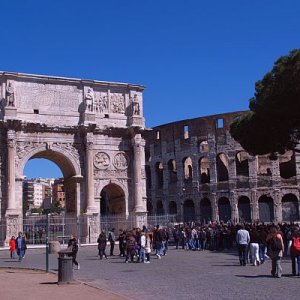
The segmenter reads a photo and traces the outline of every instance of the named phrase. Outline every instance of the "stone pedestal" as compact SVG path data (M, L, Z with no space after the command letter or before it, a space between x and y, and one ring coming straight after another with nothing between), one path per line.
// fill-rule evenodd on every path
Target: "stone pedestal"
M17 238L18 232L22 232L22 227L23 229L22 223L22 219L19 215L15 214L16 215L8 214L6 216L6 232L5 245L8 245L10 240L13 235Z
M85 242L88 243L96 243L100 233L100 222L99 213L88 214L88 213L84 215L85 222L83 223L86 224L86 230L84 230L85 234L81 235L84 237L85 235Z

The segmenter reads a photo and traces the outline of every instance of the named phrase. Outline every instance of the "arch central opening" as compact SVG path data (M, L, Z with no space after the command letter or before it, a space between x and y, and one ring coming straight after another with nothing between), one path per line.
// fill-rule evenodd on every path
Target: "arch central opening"
M115 184L111 183L103 188L100 195L101 199L100 200L100 210L101 216L117 215L124 216L125 216L126 212L126 207L125 196L124 192L121 187Z

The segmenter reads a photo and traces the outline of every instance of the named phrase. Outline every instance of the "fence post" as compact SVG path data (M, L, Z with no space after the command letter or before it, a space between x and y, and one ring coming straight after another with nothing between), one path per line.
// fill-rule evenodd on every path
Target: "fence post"
M49 215L47 212L46 225L46 272L49 272Z

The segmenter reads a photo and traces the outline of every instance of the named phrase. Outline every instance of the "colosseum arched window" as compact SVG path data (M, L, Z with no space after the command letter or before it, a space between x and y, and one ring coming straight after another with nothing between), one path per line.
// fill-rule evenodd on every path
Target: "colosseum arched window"
M274 220L274 202L272 197L266 195L262 195L259 199L258 201L259 209L259 220L262 222L273 222Z
M184 221L186 222L190 221L194 221L195 219L195 206L193 200L189 199L187 200L185 200L183 205Z
M299 216L299 201L295 195L290 193L285 195L284 195L282 199L282 220L285 222L290 222L299 221L300 217Z
M283 179L287 179L296 176L296 167L295 156L293 151L286 151L284 154L279 156L279 161L280 175Z
M251 222L251 212L250 199L246 196L241 196L238 200L238 206L239 222Z
M207 198L202 198L200 202L200 219L201 223L206 224L210 221L212 220L212 209L210 200Z
M203 157L199 159L199 168L200 180L201 184L209 183L210 181L210 176L209 159L207 157Z
M169 177L170 183L172 183L177 182L178 178L177 177L177 170L176 161L173 159L172 159L168 161L168 167Z
M162 188L163 186L163 166L162 162L157 162L155 166L156 178L157 182L157 186L158 188Z
M245 151L241 151L237 153L235 158L236 168L236 175L239 176L244 176L249 177L249 170L248 155Z
M228 181L229 177L228 166L228 159L226 155L227 154L221 153L217 155L216 165L217 169L217 178L219 182Z
M185 181L186 180L191 180L193 177L192 160L190 157L188 157L183 160L184 174Z
M200 153L205 153L209 152L209 146L207 140L205 140L201 141L198 145L198 148Z
M231 218L231 208L229 199L225 197L221 197L218 201L219 219L221 221L226 222L230 220Z

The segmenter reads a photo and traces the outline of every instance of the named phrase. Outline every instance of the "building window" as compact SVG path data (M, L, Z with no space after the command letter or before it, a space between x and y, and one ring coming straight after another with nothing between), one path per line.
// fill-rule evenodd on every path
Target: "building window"
M160 140L160 131L156 131L156 139L159 140Z
M223 128L224 124L224 122L223 118L219 118L218 120L217 118L217 128Z
M189 137L189 127L190 126L186 125L183 127L184 133L184 139L188 139Z

